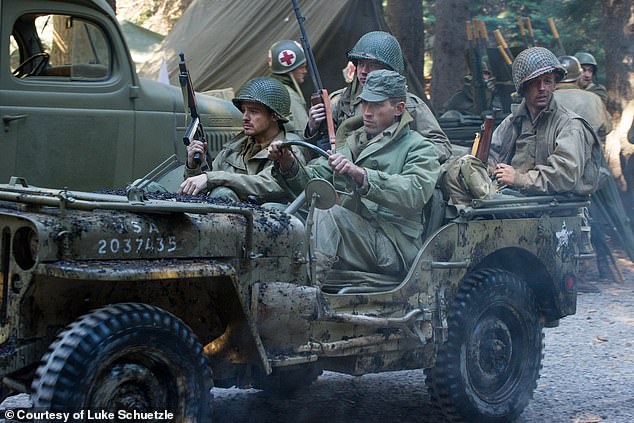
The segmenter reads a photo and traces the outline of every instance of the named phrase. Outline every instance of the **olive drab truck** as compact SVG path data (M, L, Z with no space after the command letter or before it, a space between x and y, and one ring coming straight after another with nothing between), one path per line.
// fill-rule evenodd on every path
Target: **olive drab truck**
M423 245L405 277L367 274L354 284L328 283L318 286L309 278L312 259L307 253L312 209L330 207L337 197L327 181L314 180L304 191L309 214L306 223L290 214L243 203L213 203L203 197L120 195L32 187L21 177L0 186L0 373L4 396L17 392L29 392L36 410L168 410L177 422L211 421L210 387L255 387L286 395L313 382L324 369L353 375L424 368L431 399L451 421L499 422L512 420L523 411L537 385L543 352L543 329L576 312L576 278L581 260L592 254L584 211L589 199L564 196L527 197L508 200L475 200L457 213L446 208L438 192L420 213L426 222Z
M122 187L145 174L174 153L182 164L186 159L182 140L187 116L180 87L167 85L138 76L125 40L112 9L105 0L0 0L0 107L1 127L0 181L7 182L12 175L19 174L34 184L88 190ZM198 107L211 152L219 151L223 143L242 130L241 113L229 102L205 95L198 95Z

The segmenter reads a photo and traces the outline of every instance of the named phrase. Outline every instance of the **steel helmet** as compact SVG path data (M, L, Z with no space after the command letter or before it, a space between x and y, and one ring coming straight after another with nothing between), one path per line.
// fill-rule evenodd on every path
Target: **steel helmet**
M404 63L402 51L398 40L392 35L386 32L380 31L373 31L363 35L354 46L347 54L348 59L356 65L359 60L374 60L382 64L392 70L404 75Z
M268 52L268 62L270 69L273 74L284 74L293 71L305 63L306 63L306 58L302 47L298 42L291 40L281 40L272 45Z
M523 84L546 73L553 72L556 74L556 81L559 82L564 78L566 71L557 58L550 50L542 47L531 47L519 53L513 62L512 67L512 71L513 81L517 92L522 94L522 88Z
M565 55L558 58L559 61L566 70L566 75L562 82L574 82L578 80L581 76L582 71L581 66L578 59L574 56Z
M591 65L594 67L594 71L596 74L597 65L598 67L597 62L595 58L592 54L585 52L579 52L575 53L575 55L576 59L577 58L581 65Z
M277 115L277 119L282 122L288 122L288 117L290 114L290 96L287 90L282 83L272 78L266 77L259 77L250 80L243 84L238 91L236 97L232 99L234 105L241 110L241 106L244 101L260 103L265 106Z

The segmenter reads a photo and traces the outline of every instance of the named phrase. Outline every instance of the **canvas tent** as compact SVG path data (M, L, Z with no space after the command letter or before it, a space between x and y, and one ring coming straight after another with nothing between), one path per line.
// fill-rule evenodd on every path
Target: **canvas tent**
M195 0L176 24L153 55L141 68L140 73L156 80L163 57L167 61L171 84L178 85L178 52L184 52L195 90L202 91L230 88L237 90L244 82L253 77L267 75L267 50L275 42L281 39L301 39L291 0ZM380 0L298 0L302 15L306 18L305 26L324 86L331 92L345 85L342 70L347 64L346 53L364 33L375 30L390 31L383 17ZM410 90L420 95L422 91L421 77L413 74L410 69L408 76ZM306 95L313 91L311 80L308 76L303 88Z

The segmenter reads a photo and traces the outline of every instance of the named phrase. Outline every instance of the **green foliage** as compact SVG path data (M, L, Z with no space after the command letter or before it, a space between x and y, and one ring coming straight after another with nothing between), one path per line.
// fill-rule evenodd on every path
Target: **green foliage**
M524 41L520 33L517 20L518 16L530 17L532 24L537 45L549 48L557 55L563 54L556 45L547 21L549 17L553 18L563 44L567 54L573 54L578 51L587 51L593 54L599 63L600 72L605 55L600 36L602 11L601 2L584 0L473 0L468 2L471 16L485 22L492 41L494 29L499 29L513 52L518 52L524 48ZM424 9L425 28L429 35L433 34L434 28L434 8L437 3L443 5L437 0L423 1Z

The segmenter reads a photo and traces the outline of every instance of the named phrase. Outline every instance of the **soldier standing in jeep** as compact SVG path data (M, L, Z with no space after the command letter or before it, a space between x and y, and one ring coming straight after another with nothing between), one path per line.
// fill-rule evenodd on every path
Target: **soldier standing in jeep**
M369 74L361 94L364 126L352 132L337 153L332 153L327 161L323 158L302 170L289 151L280 147L280 142L271 143L269 158L276 161L273 172L283 186L298 193L312 176L331 180L335 174L351 178L356 190L344 199L341 205L315 213L315 235L316 279L323 285L331 268L347 269L397 275L403 275L422 245L422 233L421 210L431 195L439 173L439 164L431 142L409 128L412 118L405 108L407 89L405 78L395 71L379 70ZM347 182L338 177L336 181L341 186Z
M234 105L243 112L243 132L239 133L215 158L210 168L206 161L196 163L193 156L198 153L205 158L207 146L204 142L194 140L187 148L187 164L185 168L185 181L181 184L179 193L196 195L202 192L209 192L209 196L234 201L246 200L249 196L255 196L258 202L284 202L288 200L288 195L277 183L271 175L272 162L268 160L266 149L272 141L282 141L290 139L283 126L290 112L290 97L285 87L273 78L255 78L248 81L240 88L236 97L232 100ZM298 157L303 157L298 151Z

